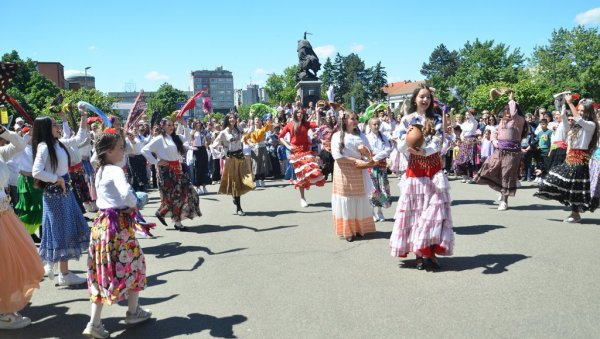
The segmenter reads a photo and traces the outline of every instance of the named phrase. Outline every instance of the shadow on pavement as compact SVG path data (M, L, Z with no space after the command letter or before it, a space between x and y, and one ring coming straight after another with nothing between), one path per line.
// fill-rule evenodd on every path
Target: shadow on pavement
M216 255L240 251L247 248L237 248L224 251L220 252L214 252L207 247L199 246L182 246L182 243L178 242L172 242L149 247L143 247L144 254L149 254L156 255L156 259L160 259L199 251L204 252L210 255Z
M466 226L454 227L453 229L456 234L463 235L477 235L486 233L496 229L506 228L505 226L497 225L476 225L472 226Z
M392 232L390 231L385 232L381 231L376 231L376 232L368 234L366 234L364 238L365 240L378 239L390 239L391 235ZM357 240L362 240L362 238L358 238Z
M79 337L78 334L82 332L89 319L89 314L68 314L69 309L68 304L76 302L85 302L89 303L89 298L81 298L57 302L57 303L41 305L38 306L34 305L27 307L20 313L32 319L32 325L19 330L4 331L0 332L0 338L66 338ZM64 324L72 324L72 326L76 326L75 330L71 327ZM66 304L63 306L59 305Z
M290 228L294 227L298 227L298 225L277 226L268 228L260 229L253 227L238 225L225 226L213 225L202 225L198 226L188 226L188 232L192 232L200 234L210 233L223 232L233 230L243 229L250 230L256 232L263 232L276 230ZM229 250L231 251L218 253L216 254L227 253L234 250Z
M483 274L499 274L508 271L507 267L522 260L530 258L530 257L520 254L484 254L471 257L443 257L439 259L443 271L461 271L482 268L484 268Z
M511 210L566 210L566 207L561 205L543 205L539 204L527 205L512 206L510 205L510 201L509 199L508 209Z
M201 257L199 257L197 263L190 269L174 269L158 273L153 275L147 276L147 286L152 287L166 283L168 281L164 280L158 279L158 277L178 272L190 272L194 271L198 268L204 263L205 259ZM141 299L144 300L146 299Z
M118 338L168 338L187 335L196 335L208 329L210 336L218 338L236 338L233 327L246 321L248 318L243 315L234 315L221 318L209 315L196 313L192 313L185 317L174 317L158 320L153 319L135 326L128 326L121 322L123 318L109 318L104 321L105 327L108 331L113 332L124 330L122 333L111 337Z
M451 206L464 205L470 204L485 205L493 205L493 201L489 199L475 199L471 200L454 200L451 202Z
M143 291L140 298L140 304L143 306L159 304L170 300L175 298L179 296L179 294L174 294L170 296L166 297L152 298L143 297ZM117 303L121 306L127 307L128 305L128 300L126 299Z

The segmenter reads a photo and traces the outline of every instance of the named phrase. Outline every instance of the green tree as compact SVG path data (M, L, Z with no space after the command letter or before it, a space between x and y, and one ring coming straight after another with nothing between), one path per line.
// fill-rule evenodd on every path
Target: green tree
M297 94L295 77L297 66L290 66L285 69L282 75L273 74L268 77L265 86L271 105L275 106L280 104L290 103L294 102Z
M366 73L367 87L367 95L370 100L376 101L380 101L386 98L386 93L382 90L387 84L387 73L384 68L379 61L375 66L368 68Z
M63 105L60 106L71 103L74 108L73 112L76 122L79 122L79 113L75 105L80 101L85 101L93 105L98 108L107 115L111 115L115 114L115 110L112 107L116 100L116 98L111 97L95 89L90 89L82 88L76 91L68 90L61 90L61 94L63 95ZM58 114L54 113L49 110L49 103L43 113L58 119ZM94 112L88 112L89 116L94 116Z
M327 98L327 91L330 85L334 84L335 82L333 76L334 69L333 64L330 57L329 59L329 56L323 66L322 71L320 78L320 79L323 83L323 86L321 88L321 98Z
M175 88L171 85L167 83L163 83L152 97L149 99L148 104L147 114L151 115L155 111L153 110L158 110L160 118L166 117L171 115L174 111L178 109L178 104L186 102L188 98L186 94L182 91Z
M448 102L450 98L449 85L449 79L455 75L459 64L459 53L456 51L449 51L444 44L440 44L434 49L429 58L429 63L423 63L420 73L425 76L425 79L428 85L436 88L436 95L445 102Z
M500 88L504 87L512 88L515 92L515 98L524 112L534 112L536 108L541 107L551 108L553 102L552 91L552 87L545 83L537 81L530 77L528 78L523 78L516 83L512 84L505 82L496 82L479 85L473 90L467 101L469 106L479 112L485 109L498 113L505 107L508 102L508 95L506 94L492 101L490 97L490 91L494 88Z

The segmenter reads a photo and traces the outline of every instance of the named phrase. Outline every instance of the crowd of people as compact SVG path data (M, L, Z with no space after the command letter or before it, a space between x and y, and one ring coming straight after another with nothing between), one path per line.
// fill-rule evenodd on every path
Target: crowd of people
M139 292L146 287L146 261L137 238L152 236L153 224L143 219L139 211L147 200L147 190L158 189L161 201L154 215L166 227L168 217L177 231L188 231L181 221L202 216L199 198L214 186L219 194L231 195L237 216L245 216L241 196L257 188L266 188L266 178L289 180L299 193L301 209L309 206L306 189L323 186L332 175L331 207L334 230L339 238L351 242L376 231L376 223L385 220L384 211L392 206L388 174L397 173L400 190L389 247L392 256L404 258L413 252L417 270L442 268L437 255L452 256L454 243L449 176L455 175L464 183L486 184L498 193L498 211L508 210L508 197L514 197L521 181L538 181L538 197L557 201L572 209L565 222L581 222L581 213L598 208L600 162L598 109L589 99L576 102L570 92L557 95L554 113L540 107L534 115L523 112L518 103L518 95L511 91L507 105L501 112L446 111L435 97L435 90L424 85L417 87L398 114L382 106L371 115L359 114L323 100L304 109L300 103L277 106L274 114L253 111L245 122L233 111L220 122L208 115L208 120L163 118L154 127L144 118L125 129L118 117L110 117L111 127L89 120L85 108L79 108L81 122L70 126L63 111L60 122L50 117L38 117L31 126L18 119L13 131L0 126L0 183L5 189L0 190L0 268L7 273L0 276L0 329L16 329L29 325L31 320L17 313L25 307L44 276L52 280L56 273L58 286L87 284L91 302L90 319L82 334L99 339L110 336L101 321L102 307L128 298L125 323L133 324L148 320L153 314L138 304ZM69 261L78 259L87 252L87 277L81 277L69 271ZM96 213L94 220L86 219L85 212Z

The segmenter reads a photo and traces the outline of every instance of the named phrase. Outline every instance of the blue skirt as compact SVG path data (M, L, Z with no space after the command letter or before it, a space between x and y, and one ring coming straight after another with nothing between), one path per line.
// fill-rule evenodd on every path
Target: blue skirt
M90 239L90 230L75 197L70 184L68 175L62 176L65 180L67 190L65 194L57 185L49 184L44 188L43 198L42 235L39 251L41 258L44 263L54 263L71 259L79 259L82 253L88 248Z

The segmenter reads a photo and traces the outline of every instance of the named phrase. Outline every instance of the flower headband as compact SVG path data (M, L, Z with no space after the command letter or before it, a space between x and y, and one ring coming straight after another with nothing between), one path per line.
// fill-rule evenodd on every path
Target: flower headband
M118 134L117 130L114 128L106 128L104 131L105 134Z

